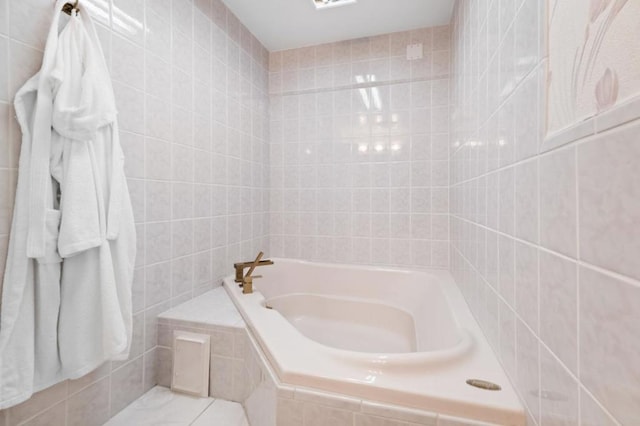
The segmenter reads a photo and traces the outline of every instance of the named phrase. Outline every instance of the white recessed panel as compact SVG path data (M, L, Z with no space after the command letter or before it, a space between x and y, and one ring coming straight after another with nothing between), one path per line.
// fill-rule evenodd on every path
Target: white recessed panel
M210 336L201 334L192 333L181 331L174 331L174 338L173 371L171 389L175 391L203 397L208 396L209 381Z

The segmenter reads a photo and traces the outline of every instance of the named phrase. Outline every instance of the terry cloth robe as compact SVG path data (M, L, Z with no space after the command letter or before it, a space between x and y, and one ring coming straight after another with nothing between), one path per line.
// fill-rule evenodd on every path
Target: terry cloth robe
M74 15L58 36L58 22L65 0L58 0L40 71L18 91L15 101L16 115L23 133L17 188L0 312L0 410L28 399L32 393L64 379L81 377L108 360L127 359L132 335L131 290L136 244L132 210L123 169L123 154L119 143L114 96L101 48L91 21L85 9ZM59 188L60 203L56 196Z
M119 141L114 94L97 36L84 7L79 15L72 16L69 23L60 35L55 66L51 73L55 91L52 120L54 131L51 143L51 173L60 186L61 197L60 202L61 221L58 240L58 252L63 259L60 313L58 328L59 352L64 375L70 379L81 377L108 360L122 360L127 359L132 336L131 293L136 244L134 220L124 173L124 157Z

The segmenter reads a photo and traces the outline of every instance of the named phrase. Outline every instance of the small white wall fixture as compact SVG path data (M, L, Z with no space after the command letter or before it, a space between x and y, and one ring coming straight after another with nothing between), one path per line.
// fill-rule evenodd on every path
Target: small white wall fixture
M210 336L208 335L187 332L183 331L174 331L174 347L173 366L171 386L172 391L184 393L202 397L207 397L209 392L209 365L210 343Z

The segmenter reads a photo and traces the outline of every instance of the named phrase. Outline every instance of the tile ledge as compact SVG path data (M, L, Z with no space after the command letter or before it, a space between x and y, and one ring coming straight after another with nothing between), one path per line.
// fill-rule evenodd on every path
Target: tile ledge
M159 314L157 318L159 324L165 324L189 326L199 328L215 328L246 329L246 324L242 317L222 286L209 291Z
M542 153L596 134L602 133L630 122L640 119L640 96L635 96L603 112L571 125L565 128L546 135L540 148L540 152Z
M640 95L639 95L626 100L622 103L600 114L595 117L595 130L597 134L622 125L640 118Z
M581 122L575 123L567 127L546 135L540 147L540 154L562 146L569 143L582 139L595 134L595 117L590 117Z
M364 414L387 418L395 420L399 420L416 423L423 425L435 425L439 417L439 414L423 410L387 404L364 400L363 399L361 412Z

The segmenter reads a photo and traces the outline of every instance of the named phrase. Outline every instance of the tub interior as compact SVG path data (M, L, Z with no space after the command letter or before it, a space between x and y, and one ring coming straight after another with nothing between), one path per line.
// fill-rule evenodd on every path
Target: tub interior
M277 311L305 336L319 343L340 349L360 352L383 353L408 353L417 351L415 325L412 315L400 309L384 304L353 299L301 293L275 297L267 300L266 305Z
M260 273L264 278L254 281L254 291L261 293L267 304L282 315L303 335L315 341L332 347L360 352L391 353L409 353L434 351L450 349L459 344L463 337L446 297L437 279L431 274L376 268L365 268L276 259L275 264L261 268Z
M441 271L408 271L351 265L321 264L297 260L273 258L274 265L261 267L258 272L264 278L254 281L254 294L244 294L231 277L225 279L225 286L280 380L290 386L313 389L395 405L489 421L493 424L522 424L522 408L505 375L469 311L463 298L449 274ZM490 392L470 386L466 382L471 378L478 378L502 385L502 391Z

